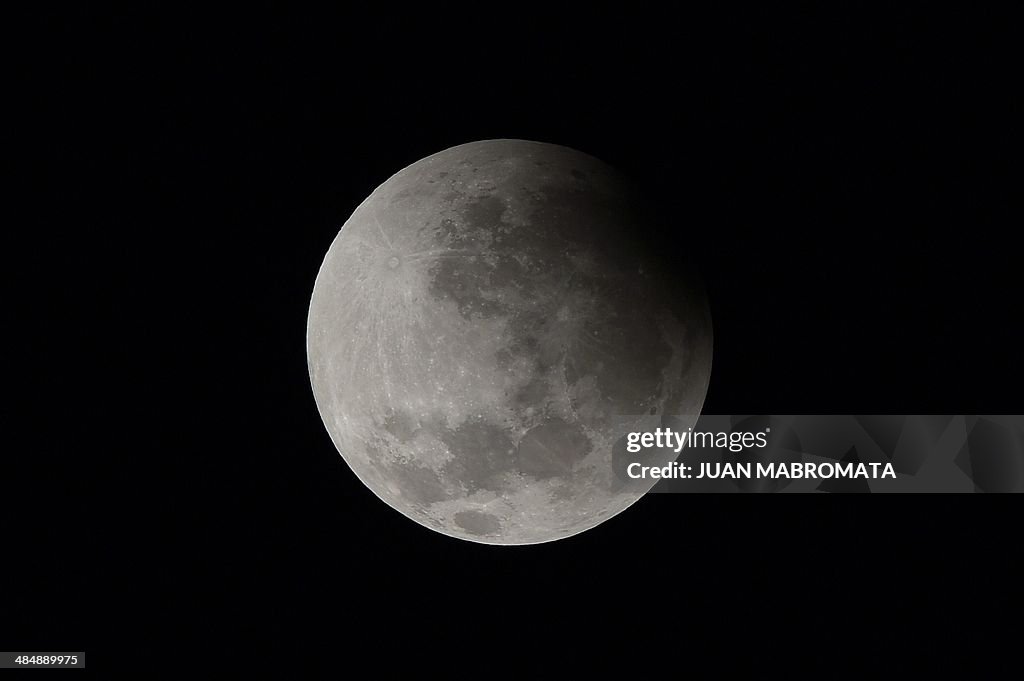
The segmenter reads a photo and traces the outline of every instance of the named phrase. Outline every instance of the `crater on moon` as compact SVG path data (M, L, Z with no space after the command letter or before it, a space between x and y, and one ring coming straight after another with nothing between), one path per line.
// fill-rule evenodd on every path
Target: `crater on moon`
M566 147L518 140L488 140L454 147L412 164L383 183L354 211L329 249L315 283L308 316L307 353L312 388L327 431L350 468L379 498L417 523L453 537L493 544L530 544L567 537L599 524L635 502L651 484L624 484L613 460L613 444L625 435L623 415L700 414L711 366L711 323L704 294L686 269L652 240L654 216L622 177L599 160Z

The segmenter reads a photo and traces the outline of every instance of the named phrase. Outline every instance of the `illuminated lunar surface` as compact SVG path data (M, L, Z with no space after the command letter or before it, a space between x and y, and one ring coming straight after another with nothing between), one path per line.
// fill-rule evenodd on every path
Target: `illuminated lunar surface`
M568 537L601 523L639 499L652 482L626 480L612 447L624 434L622 415L699 414L707 388L711 364L711 324L704 294L677 260L650 238L649 214L617 172L594 157L560 146L516 140L489 140L457 146L416 162L388 179L357 208L331 245L316 279L308 316L307 349L311 382L320 413L336 447L358 478L384 502L419 524L449 536L491 544L531 544ZM673 229L697 229L682 223Z

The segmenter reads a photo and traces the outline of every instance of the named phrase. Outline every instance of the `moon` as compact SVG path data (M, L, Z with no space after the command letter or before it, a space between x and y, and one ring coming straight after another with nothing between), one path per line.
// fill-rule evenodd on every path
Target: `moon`
M389 178L356 208L329 248L315 281L308 314L307 354L310 379L319 412L335 446L357 477L385 503L423 526L454 538L490 544L533 544L565 538L594 527L633 504L654 483L625 477L620 442L629 423L660 416L700 414L710 377L713 331L705 293L682 261L677 239L659 244L655 215L623 176L599 159L561 145L506 139L467 143L421 159ZM690 229L680 214L675 230Z

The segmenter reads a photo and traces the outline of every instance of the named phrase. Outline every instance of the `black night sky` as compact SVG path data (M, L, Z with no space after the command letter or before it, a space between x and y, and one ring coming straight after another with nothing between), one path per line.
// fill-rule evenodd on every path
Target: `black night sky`
M81 409L102 436L75 441L90 511L76 520L83 547L71 558L39 545L31 586L17 591L13 632L0 640L3 650L87 650L90 667L111 669L182 651L215 666L279 664L344 669L343 660L375 659L428 672L488 673L512 661L529 668L544 656L697 664L697 649L727 637L747 650L707 667L727 674L736 655L768 668L800 656L783 648L772 661L754 654L768 635L846 646L844 663L875 669L885 655L923 647L934 661L977 653L991 664L999 652L998 611L1021 599L1013 498L653 495L593 531L548 546L500 548L468 544L421 529L375 499L340 460L319 418L306 371L304 336L309 293L326 249L353 208L392 173L431 153L471 140L506 137L552 142L585 151L629 173L673 216L659 244L698 263L710 298L715 338L713 374L705 411L722 414L1021 413L1022 405L1019 224L1019 105L1012 105L1007 20L983 12L941 15L924 3L871 18L854 9L653 16L592 8L559 14L514 6L301 12L284 3L259 3L236 12L82 9L37 17L38 42L17 61L32 109L22 133L34 160L25 173L36 207L31 238L57 276L36 287L94 350L87 368L101 390ZM44 367L23 403L43 410L68 376ZM72 441L47 412L55 451ZM669 646L645 657L627 651L639 642ZM823 652L818 670L841 669ZM691 650L673 661L673 645Z

